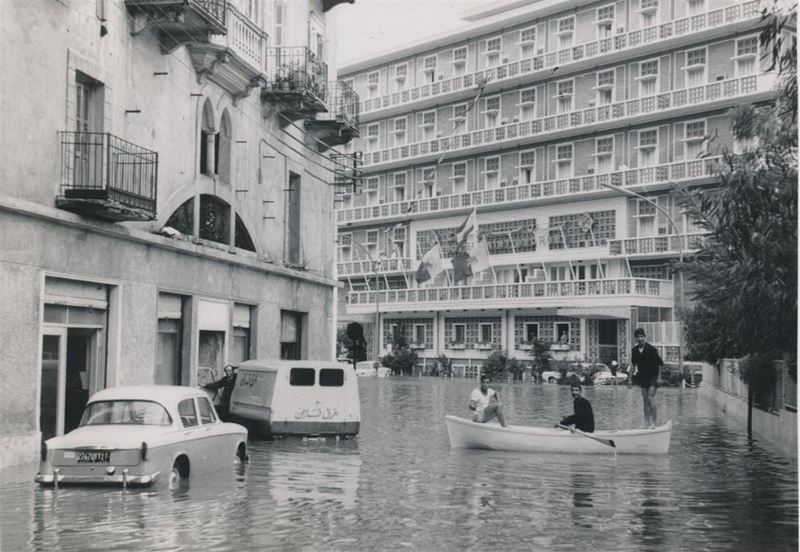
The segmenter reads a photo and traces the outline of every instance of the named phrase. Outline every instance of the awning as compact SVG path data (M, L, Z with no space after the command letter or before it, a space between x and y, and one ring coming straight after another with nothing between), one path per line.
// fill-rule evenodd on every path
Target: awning
M578 318L597 319L624 319L626 320L631 318L631 307L566 307L557 309L557 314L561 316Z

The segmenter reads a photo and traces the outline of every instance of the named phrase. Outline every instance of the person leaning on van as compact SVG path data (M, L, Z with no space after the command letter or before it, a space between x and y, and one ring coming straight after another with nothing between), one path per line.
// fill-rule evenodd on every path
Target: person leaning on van
M236 367L231 365L224 366L224 376L216 381L203 386L204 389L213 390L223 389L220 396L220 404L216 407L221 418L228 415L231 397L236 381Z

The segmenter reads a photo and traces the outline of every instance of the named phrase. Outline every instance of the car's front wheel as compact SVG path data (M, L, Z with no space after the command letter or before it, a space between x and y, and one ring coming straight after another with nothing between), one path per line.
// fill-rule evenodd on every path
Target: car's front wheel
M551 377L548 379L548 383L553 384L557 383L556 382L556 378L555 377Z
M184 455L175 460L170 473L169 480L169 488L173 490L178 488L183 480L189 475L188 464L188 460Z

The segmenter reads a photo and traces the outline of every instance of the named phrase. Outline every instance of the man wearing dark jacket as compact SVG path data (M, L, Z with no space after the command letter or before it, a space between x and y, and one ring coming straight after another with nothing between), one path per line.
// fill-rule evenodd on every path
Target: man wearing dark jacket
M220 402L216 409L220 417L227 419L230 405L230 400L236 381L236 376L235 367L231 365L224 366L224 375L221 379L203 386L204 389L217 391L222 388Z
M660 378L660 372L663 362L657 350L646 341L646 335L643 329L639 328L634 331L634 336L637 343L633 348L631 354L632 376L637 378L637 382L641 389L643 401L643 407L646 427L655 428L657 420L657 410L654 400ZM632 377L629 377L628 386L633 385Z
M575 426L575 428L588 433L594 432L595 426L593 412L590 402L581 396L582 389L580 384L574 383L569 387L574 400L573 406L574 410L574 414L566 417L562 419L558 426Z

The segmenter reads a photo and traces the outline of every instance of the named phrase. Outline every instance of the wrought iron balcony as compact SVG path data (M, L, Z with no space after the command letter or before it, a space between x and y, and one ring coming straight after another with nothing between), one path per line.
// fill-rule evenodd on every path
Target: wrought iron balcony
M210 42L191 42L187 46L199 80L206 78L215 82L232 94L235 103L239 98L248 96L252 89L263 85L266 68L266 58L269 36L246 16L237 10L232 4L228 4L226 9L227 33L223 36L211 37Z
M672 282L667 280L636 278L609 279L463 286L458 287L424 288L350 292L346 296L348 314L371 313L375 311L376 299L380 301L380 307L386 311L439 310L481 308L520 308L543 307L599 306L635 300L637 305L671 307L674 299Z
M719 108L735 105L739 99L747 97L749 102L757 100L753 96L760 94L766 99L772 91L776 78L773 72L725 80L640 98L636 98L545 117L462 133L449 137L403 145L365 153L364 167L390 167L403 165L408 160L423 162L437 158L446 152L455 152L459 155L495 150L499 146L529 145L535 141L531 138L545 137L549 140L565 138L583 133L589 130L604 131L618 127L622 123L630 125L663 119L673 114L677 115L702 109Z
M374 275L376 271L372 263L368 260L354 260L353 261L337 262L338 275L341 276L369 276ZM380 274L386 274L407 272L411 270L412 262L417 265L418 262L406 257L400 258L382 258L376 261L377 265L377 272Z
M328 147L345 144L359 135L359 105L358 96L349 85L340 81L328 83L324 100L323 100L327 110L318 114L312 119L306 119L304 123L306 130L310 132L325 145L319 147L321 151Z
M474 93L474 88L484 79L489 81L488 92L494 87L508 86L511 80L522 78L527 79L535 73L559 68L563 72L572 70L568 64L597 63L596 58L618 52L622 55L630 55L633 50L644 55L646 46L658 51L667 47L665 41L694 34L708 35L709 30L741 22L757 21L760 17L759 2L751 0L722 8L598 40L552 52L542 53L532 57L491 68L415 87L362 101L361 110L364 115L428 99L436 100L445 95Z
M170 53L181 45L196 42L208 42L212 34L226 34L226 13L228 4L227 0L124 0L128 11L134 18L132 34L138 34L147 28L154 27L159 31L159 41L163 52Z
M336 209L337 224L346 225L358 222L371 222L384 219L405 218L415 215L444 216L455 214L477 207L507 204L521 205L586 194L607 190L604 183L625 187L648 186L663 186L675 183L698 182L714 178L720 157L705 158L646 167L620 170L609 173L577 176L572 178L539 182L477 191L368 206Z
M156 216L158 153L143 148L107 133L60 132L61 146L61 195L55 199L59 208L85 215L110 221L153 220Z
M328 111L325 101L326 97L328 66L307 47L276 47L267 49L266 81L262 89L262 100L280 113L281 125L285 126L290 121L313 118L316 114Z
M339 4L346 3L353 4L356 0L322 0L323 12L327 12L334 7Z
M695 252L702 248L708 238L708 233L700 232L678 235L665 235L609 240L609 256L648 257L655 257L674 256L682 252L686 254Z

